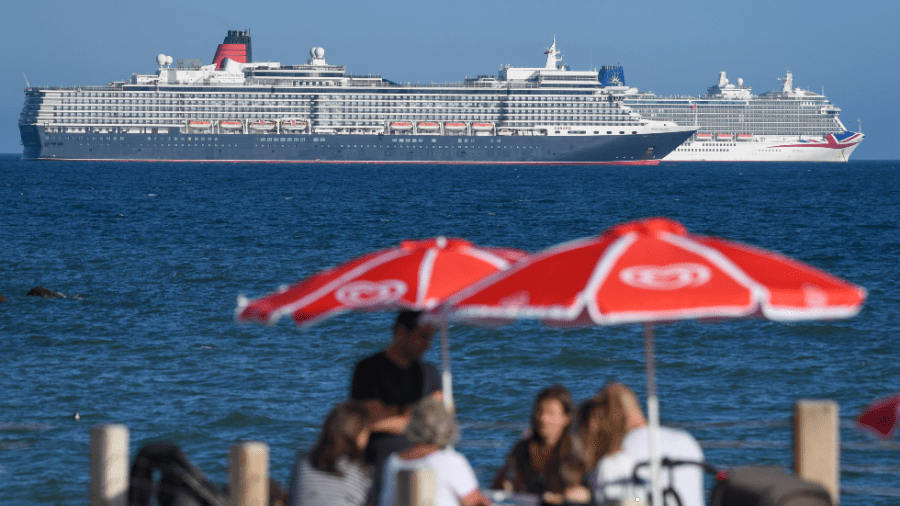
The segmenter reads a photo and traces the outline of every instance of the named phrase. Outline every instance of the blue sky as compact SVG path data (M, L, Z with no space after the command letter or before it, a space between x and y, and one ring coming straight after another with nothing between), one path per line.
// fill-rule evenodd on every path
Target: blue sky
M388 0L380 1L283 2L218 0L136 2L128 0L45 1L37 3L9 0L0 11L6 21L0 41L0 153L21 153L17 124L23 101L24 74L32 85L97 85L130 78L132 73L153 73L157 53L209 61L229 29L251 29L254 60L304 63L312 46L324 46L329 63L346 65L353 74L376 73L394 81L427 82L459 81L468 75L495 74L500 65L539 66L545 61L542 53L555 35L566 62L573 70L608 64L624 65L627 84L662 94L701 94L716 81L719 71L725 70L733 83L739 77L757 93L778 88L786 69L794 73L794 85L822 92L842 110L841 118L847 128L856 131L859 118L867 138L854 154L853 159L900 159L900 144L894 138L900 106L900 36L897 31L900 3L894 0L845 2L808 0L739 2L685 1L543 1L449 0L438 2Z

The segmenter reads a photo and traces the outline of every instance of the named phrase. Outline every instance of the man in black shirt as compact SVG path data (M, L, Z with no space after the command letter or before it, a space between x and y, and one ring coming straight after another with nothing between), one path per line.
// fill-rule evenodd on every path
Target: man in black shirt
M366 452L367 460L375 465L377 479L384 461L392 452L404 450L411 445L403 434L414 405L426 396L441 398L441 380L437 369L433 364L419 360L427 349L435 329L431 324L419 324L420 311L400 311L393 328L393 340L386 349L359 362L354 369L350 398L364 402L372 417L372 432ZM381 485L376 480L375 487Z

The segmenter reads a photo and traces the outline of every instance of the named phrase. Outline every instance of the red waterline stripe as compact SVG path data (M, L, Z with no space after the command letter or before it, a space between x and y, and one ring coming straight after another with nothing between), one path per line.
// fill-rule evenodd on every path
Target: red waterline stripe
M496 162L484 161L462 162L434 161L368 161L356 160L346 161L324 160L203 160L181 159L155 159L151 160L135 159L75 159L53 158L26 159L26 160L47 161L122 162L139 162L194 163L267 163L278 164L282 163L303 164L401 164L424 165L626 165L649 166L659 165L660 160L625 161L591 162Z

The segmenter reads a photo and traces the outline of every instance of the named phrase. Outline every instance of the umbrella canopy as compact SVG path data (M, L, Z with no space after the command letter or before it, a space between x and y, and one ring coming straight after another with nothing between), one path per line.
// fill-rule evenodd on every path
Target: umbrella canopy
M857 425L872 432L878 436L885 439L891 438L895 432L900 416L900 394L896 394L892 396L878 401L867 407L857 418Z
M652 323L690 319L716 319L758 316L781 321L848 318L859 312L866 295L863 289L805 264L776 253L728 240L691 234L678 222L664 218L651 218L614 226L599 236L565 243L529 257L507 271L493 275L452 297L438 310L443 318L477 324L498 325L518 319L537 319L554 326L578 326L644 323L647 378L647 409L649 421L653 504L660 504L658 433L659 415L655 384Z
M525 318L538 319L554 325L600 325L670 321L684 319L712 319L757 316L780 321L847 318L858 314L866 295L863 289L803 263L775 253L728 240L691 234L678 222L663 217L624 223L611 228L598 237L572 241L533 255L510 270L484 280L450 299L447 309L453 319L494 324Z
M238 320L275 324L283 315L291 315L299 326L307 326L332 316L352 310L367 311L410 309L415 310L430 310L451 295L485 277L505 268L527 255L523 251L504 248L480 248L463 239L438 237L432 239L403 241L398 246L366 254L307 278L281 291L252 300L239 296L236 316Z
M462 239L439 237L431 239L403 241L397 246L361 256L305 279L281 291L252 300L239 295L236 313L236 320L274 324L284 315L291 315L299 326L306 327L327 318L348 311L409 310L429 310L469 285L510 266L527 255L524 251L507 248L483 248ZM441 325L442 384L445 402L449 410L453 407L452 387L447 330L445 322Z

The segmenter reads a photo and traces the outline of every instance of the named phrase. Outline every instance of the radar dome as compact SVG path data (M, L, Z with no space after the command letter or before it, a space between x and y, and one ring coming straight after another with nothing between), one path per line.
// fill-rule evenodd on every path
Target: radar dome
M738 86L741 87L743 86L743 80L742 78L738 78L737 81Z
M161 53L157 55L156 60L159 66L160 65L161 66L165 64L166 59L166 55L165 55Z
M166 65L171 65L173 62L173 57L171 56L166 56Z
M319 47L315 48L315 57L320 59L323 58L324 54L324 50L322 47Z

